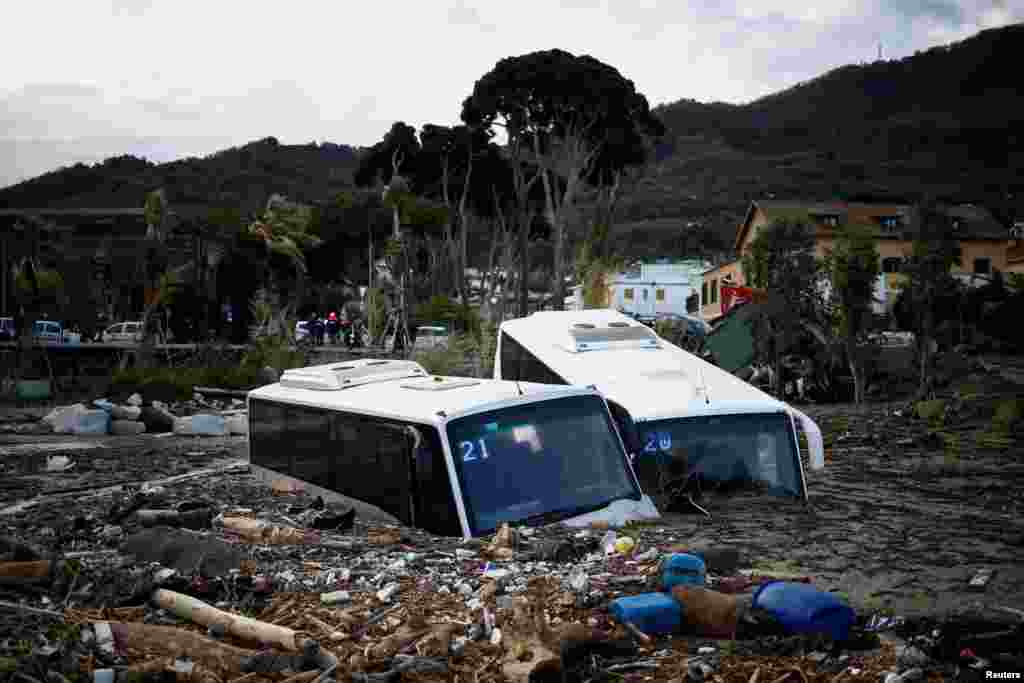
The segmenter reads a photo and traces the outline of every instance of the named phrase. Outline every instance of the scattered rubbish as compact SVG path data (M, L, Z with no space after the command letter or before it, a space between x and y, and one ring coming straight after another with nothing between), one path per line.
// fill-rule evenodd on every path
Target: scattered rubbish
M737 601L735 596L721 593L699 586L681 583L674 586L671 591L672 596L681 608L685 623L694 634L705 637L735 639L738 620Z
M343 603L348 603L351 599L351 594L346 591L333 591L328 593L322 593L320 596L320 604L327 606L331 606Z
M47 463L46 470L49 472L65 472L74 468L76 463L66 456L60 455L56 456L49 456L47 459Z
M984 589L993 577L996 572L990 568L983 568L974 574L970 580L968 585L969 589L979 591Z

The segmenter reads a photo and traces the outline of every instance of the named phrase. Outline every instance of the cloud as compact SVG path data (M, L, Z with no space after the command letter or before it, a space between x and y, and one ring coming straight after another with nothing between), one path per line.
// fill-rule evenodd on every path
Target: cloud
M485 32L491 33L497 30L497 26L486 22L482 18L478 9L466 4L465 0L456 0L455 4L448 10L448 22L455 25L473 26Z
M879 39L889 60L969 36L980 30L1024 20L1024 2L1017 0L775 0L709 2L669 0L451 0L449 5L366 3L356 13L343 3L297 2L284 7L269 0L251 0L243 5L205 0L40 0L20 4L5 17L20 30L7 32L0 44L0 63L18 65L0 74L0 179L38 173L58 165L143 150L153 155L203 154L271 135L285 143L327 140L354 145L372 145L399 119L419 128L425 123L454 124L474 83L504 57L555 48L593 56L615 67L655 104L686 98L744 103L843 65L876 59ZM38 35L47 35L46 48L39 47Z

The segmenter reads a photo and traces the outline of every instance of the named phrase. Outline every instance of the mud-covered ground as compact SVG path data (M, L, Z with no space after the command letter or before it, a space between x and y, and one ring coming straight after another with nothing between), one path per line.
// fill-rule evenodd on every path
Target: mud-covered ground
M666 513L664 522L645 531L655 543L736 548L741 553L741 567L761 567L813 577L817 585L846 592L854 605L875 609L887 607L897 614L935 613L976 601L1024 609L1024 519L1021 514L1024 473L1024 446L1014 432L993 427L993 416L1007 403L1024 397L1019 364L1004 360L1001 371L962 378L946 394L959 389L960 400L951 400L942 425L915 418L908 402L865 405L802 406L821 426L826 440L826 469L807 473L810 504L747 494L709 498L704 505L712 515ZM0 509L33 497L66 491L75 501L106 485L135 483L178 475L230 458L246 457L245 437L205 438L141 436L135 437L0 434ZM66 456L76 463L69 472L20 475L12 463L27 448ZM981 591L968 590L969 579L981 568L995 569L995 575ZM59 511L61 497L46 506Z

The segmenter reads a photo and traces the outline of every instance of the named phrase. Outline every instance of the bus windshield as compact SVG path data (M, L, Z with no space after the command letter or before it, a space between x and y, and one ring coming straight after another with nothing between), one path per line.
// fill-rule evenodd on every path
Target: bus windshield
M805 489L798 449L790 418L785 412L701 416L639 422L637 426L641 442L641 451L634 460L634 467L642 487L655 494L667 483L678 485L696 478L710 487L728 485L760 487L772 494L805 497Z
M567 397L499 409L452 420L446 427L473 536L486 535L505 522L552 523L599 509L616 500L625 499L641 500L641 494L603 400L597 395Z

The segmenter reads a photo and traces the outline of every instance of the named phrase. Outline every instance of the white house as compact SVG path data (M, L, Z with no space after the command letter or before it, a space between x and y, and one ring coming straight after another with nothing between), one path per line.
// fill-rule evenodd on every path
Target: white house
M638 269L616 274L609 281L609 306L627 313L651 317L664 313L687 315L686 301L694 292L700 297L702 274L710 266L697 260L641 264ZM703 302L698 301L698 311Z

